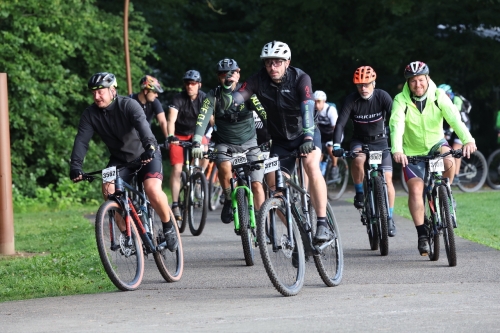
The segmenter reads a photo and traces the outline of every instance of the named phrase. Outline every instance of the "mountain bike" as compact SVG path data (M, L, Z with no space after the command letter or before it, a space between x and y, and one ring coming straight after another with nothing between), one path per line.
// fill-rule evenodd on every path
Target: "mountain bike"
M185 231L188 224L190 231L193 236L199 236L202 232L205 226L209 203L209 197L206 177L199 165L199 159L195 159L191 165L191 155L192 141L179 141L178 145L184 148L184 169L181 174L181 183L178 202L182 220L177 221L181 233Z
M476 151L468 158L464 156L461 161L459 173L454 177L458 179L458 184L450 184L453 186L458 186L459 189L464 192L473 192L477 191L483 187L485 182L488 180L489 170L490 172L489 166L483 154L479 151ZM401 174L401 181L404 189L407 193L408 189L404 176L403 171ZM499 158L499 166L500 164L500 156Z
M487 164L487 183L491 188L496 190L500 189L500 149L497 149L489 156Z
M419 162L425 162L424 190L423 197L425 209L424 223L428 232L428 239L430 248L429 259L432 261L438 261L440 253L440 239L439 237L442 233L449 266L456 266L457 260L454 230L457 226L457 222L455 208L455 202L449 182L448 177L443 177L442 172L445 171L443 158L449 155L459 159L462 155L462 149L451 150L442 154L438 153L434 155L408 157L408 162L415 164Z
M138 161L112 167L84 174L83 179L91 182L95 179L94 175L100 174L104 183L115 183L115 194L108 194L108 200L101 205L96 215L95 225L96 241L100 259L109 278L117 288L124 291L137 289L142 281L145 263L144 255L153 254L154 259L160 273L167 282L178 282L182 276L184 263L182 241L176 224L174 224L178 240L178 246L175 252L169 251L166 247L162 223L158 215L152 207L146 195L141 181L134 176L135 187L127 183L120 177L120 171L128 167L137 167L136 174L141 167Z
M232 166L232 172L233 176L230 181L231 189L231 205L233 210L234 224L234 230L236 234L241 237L245 262L247 266L254 266L254 243L256 247L255 216L253 198L253 194L251 188L251 171L263 168L264 159L260 156L256 157L259 159L252 161L248 160L247 155L252 154L252 151L259 149L257 154L262 155L261 149L265 146L257 146L248 149L242 152L236 153L229 151L219 151L211 153L207 155L210 160L215 160L217 154L221 154L230 157L230 161Z
M265 161L265 173L275 172L275 186L269 188L269 197L262 205L257 221L257 240L265 269L274 287L284 296L294 296L300 291L304 283L306 258L313 257L318 273L325 284L330 287L336 286L341 282L344 264L340 233L332 207L327 202L327 223L333 235L332 239L324 243L314 244L313 239L317 222L316 213L311 203L309 194L304 185L304 171L302 159L300 153L296 151L289 155L299 158L298 164L298 182L286 175L280 168L280 160L289 156L274 156Z
M348 151L344 152L343 149L339 149L334 152L335 155L341 155L352 158L356 158L360 154L366 154L364 178L363 183L365 196L363 209L359 209L361 217L361 221L366 227L371 250L378 250L380 247L380 254L384 256L388 255L389 249L388 224L389 212L389 204L387 184L385 176L385 170L382 169L382 161L383 151L391 149L387 148L382 151L370 151L368 145L363 145L361 151Z
M324 176L327 187L327 194L329 200L337 200L341 198L346 189L348 181L349 174L349 170L347 162L343 159L337 159L338 173L333 174L333 167L332 160L329 154L325 154L326 160L326 166Z

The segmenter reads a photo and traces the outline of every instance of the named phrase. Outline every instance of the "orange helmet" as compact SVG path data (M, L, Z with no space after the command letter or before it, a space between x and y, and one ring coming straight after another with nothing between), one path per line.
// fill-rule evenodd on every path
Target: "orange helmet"
M356 69L353 79L354 84L361 84L374 82L376 78L376 74L374 70L369 66L363 66Z

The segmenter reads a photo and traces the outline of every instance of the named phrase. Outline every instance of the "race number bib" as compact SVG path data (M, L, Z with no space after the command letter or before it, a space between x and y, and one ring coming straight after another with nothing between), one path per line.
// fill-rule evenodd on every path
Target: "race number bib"
M116 178L116 166L113 166L102 170L102 177L103 183L108 183L114 181Z
M264 163L264 172L265 174L278 170L280 166L279 159L277 156L266 160Z
M441 158L437 159L433 159L429 161L429 168L430 172L442 172L445 170L444 167L444 160Z
M247 159L246 154L242 153L232 154L233 159L232 161L232 165L235 166L247 163Z
M369 154L369 164L375 164L379 165L382 164L382 151L370 151Z

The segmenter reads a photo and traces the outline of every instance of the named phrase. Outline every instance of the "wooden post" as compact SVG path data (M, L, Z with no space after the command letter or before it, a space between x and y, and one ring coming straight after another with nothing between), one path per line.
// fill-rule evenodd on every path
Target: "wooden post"
M12 181L11 166L10 143L10 135L8 109L7 73L0 73L0 254L9 255L15 254L14 239L14 227L12 195Z
M128 33L128 24L129 4L129 0L125 0L124 3L124 41L125 63L126 69L127 83L128 95L132 94L133 93L132 88L132 81L131 77L130 60L129 50Z

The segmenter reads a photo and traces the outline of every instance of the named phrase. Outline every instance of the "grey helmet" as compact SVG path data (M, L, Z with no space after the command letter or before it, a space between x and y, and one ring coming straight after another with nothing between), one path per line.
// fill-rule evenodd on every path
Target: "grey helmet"
M88 88L91 90L95 90L104 88L117 87L117 84L116 79L114 74L107 72L100 72L95 74L89 79L88 84Z
M239 69L239 67L237 63L234 59L225 58L221 60L220 60L217 65L217 72L226 72L234 70Z
M183 80L190 80L198 82L201 82L202 80L201 76L199 72L195 70L188 70L185 74L183 78Z

